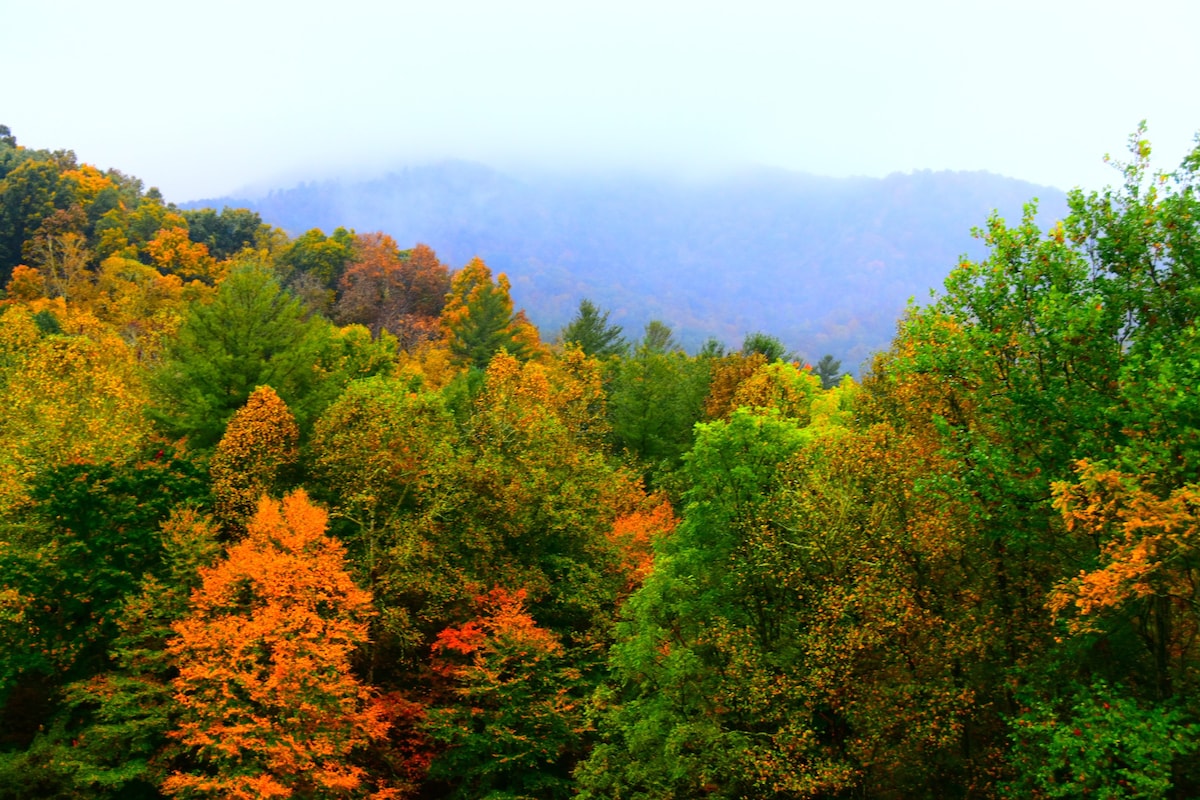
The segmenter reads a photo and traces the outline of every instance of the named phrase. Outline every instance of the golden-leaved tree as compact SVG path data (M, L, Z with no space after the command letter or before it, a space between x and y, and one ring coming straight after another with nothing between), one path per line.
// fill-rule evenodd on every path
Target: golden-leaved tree
M143 413L148 399L132 350L89 314L58 302L35 313L29 306L13 305L0 318L0 387L6 408L0 419L0 505L7 511L23 501L31 481L39 471L78 461L96 461L126 458L141 446L150 430Z
M225 521L240 527L251 517L261 496L274 491L284 470L295 463L298 457L299 429L288 407L270 386L260 386L252 393L244 407L234 414L213 455L211 464L212 490L218 514Z

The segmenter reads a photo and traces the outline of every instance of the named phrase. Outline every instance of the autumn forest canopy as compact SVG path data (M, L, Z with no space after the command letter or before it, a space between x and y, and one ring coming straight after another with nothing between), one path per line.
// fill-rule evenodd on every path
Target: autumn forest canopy
M627 332L587 298L562 330L541 331L514 305L509 277L489 269L487 252L454 269L427 245L339 226L290 236L247 208L181 209L132 176L79 163L73 152L30 149L0 125L0 734L0 799L96 798L661 799L1194 797L1200 790L1200 142L1174 173L1152 172L1144 128L1134 134L1107 190L1071 193L1063 220L1040 225L1032 202L1020 219L980 219L984 257L945 264L943 292L899 319L894 339L851 379L833 355L807 363L768 331L749 334L736 351L714 340L690 354L661 320Z

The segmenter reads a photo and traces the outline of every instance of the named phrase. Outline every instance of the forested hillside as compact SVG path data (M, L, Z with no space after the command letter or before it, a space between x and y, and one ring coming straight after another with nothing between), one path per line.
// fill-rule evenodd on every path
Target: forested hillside
M407 168L376 180L308 183L253 199L221 198L198 205L247 207L293 234L314 228L384 229L400 242L426 241L452 267L479 255L512 280L514 298L543 330L556 331L569 321L581 297L611 309L613 323L637 330L653 318L670 323L684 347L694 353L709 336L735 346L748 331L768 329L791 348L814 359L831 352L856 373L872 353L886 348L909 298L925 302L942 281L946 267L965 253L980 258L985 247L970 234L995 209L1008 218L1018 217L1025 202L1040 198L1039 221L1048 225L1066 215L1063 192L985 173L923 172L878 178L833 179L766 168L688 179L649 176L519 175L461 162Z
M341 225L289 235L247 209L179 209L132 177L77 162L73 153L24 148L0 125L0 765L0 799L67 798L728 798L1184 798L1200 794L1200 141L1175 174L1152 174L1140 130L1111 190L1071 193L1065 220L1040 228L1033 215L983 220L982 256L950 261L938 300L910 308L857 382L832 359L797 361L771 327L752 323L738 350L713 340L690 355L664 320L622 331L605 302L581 301L563 331L542 331L514 306L510 277L489 267L487 250L455 270L430 246Z

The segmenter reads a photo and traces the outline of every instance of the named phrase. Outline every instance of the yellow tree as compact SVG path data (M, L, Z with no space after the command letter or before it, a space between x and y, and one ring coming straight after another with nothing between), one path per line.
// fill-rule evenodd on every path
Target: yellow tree
M39 270L23 265L18 265L14 268L6 290L7 294L10 299L21 301L30 301L45 297L46 285L44 277Z
M0 418L0 508L10 509L22 498L30 480L40 471L77 460L125 459L138 450L150 430L144 415L148 397L134 354L127 345L87 313L79 313L58 301L35 314L25 305L12 305L0 318L0 387L6 407ZM37 324L44 319L52 319L62 332L56 334L44 333Z
M297 461L299 430L293 416L284 402L270 386L260 386L250 396L245 406L235 413L215 451L211 461L212 489L218 517L239 527L254 513L260 496L274 492L282 472Z
M222 277L220 266L211 256L206 245L190 241L186 227L162 227L147 244L146 249L156 266L166 272L178 275L186 280L195 278L212 281Z
M161 787L168 794L181 797L245 798L301 797L312 798L361 796L369 791L364 770L351 762L356 751L385 736L384 710L350 671L350 655L366 640L372 598L353 583L345 569L343 545L325 534L327 515L299 489L279 503L264 497L243 541L231 547L223 563L201 571L203 584L193 595L190 615L172 626L177 636L169 646L180 671L173 683L182 718L172 734L193 756L190 770L174 772ZM394 797L394 792L379 790L374 797Z

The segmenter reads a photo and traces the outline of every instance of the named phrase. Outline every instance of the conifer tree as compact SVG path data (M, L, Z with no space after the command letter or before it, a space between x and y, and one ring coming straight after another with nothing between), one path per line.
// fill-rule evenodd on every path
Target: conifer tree
M601 358L622 355L628 351L628 345L622 334L622 327L608 324L609 311L601 312L589 299L582 299L576 317L563 329L560 337L563 344L575 344L587 355Z
M284 291L266 269L253 265L237 268L221 283L212 304L192 306L164 363L153 379L160 399L155 415L173 435L188 436L193 445L208 446L215 444L233 413L245 404L258 386L271 385L294 411L308 408L305 404L325 375L318 367L331 339L330 324L317 316L306 319L300 302Z
M520 316L514 314L509 281L503 273L493 281L491 272L481 259L475 258L453 276L449 295L442 313L442 322L453 356L459 363L483 369L494 355L503 348L516 357L527 357L530 349L523 334L528 325Z

